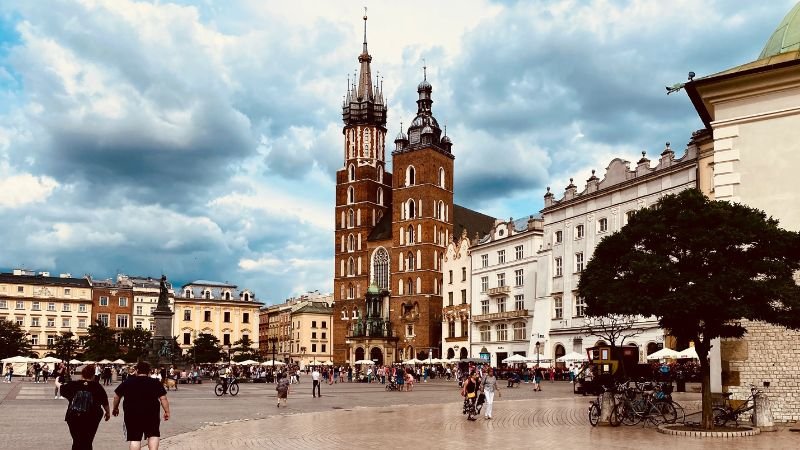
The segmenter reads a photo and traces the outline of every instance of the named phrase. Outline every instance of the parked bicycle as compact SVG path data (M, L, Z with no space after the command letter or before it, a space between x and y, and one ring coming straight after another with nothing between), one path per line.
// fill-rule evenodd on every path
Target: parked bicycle
M601 393L590 403L589 410L589 422L594 427L598 426L602 410L604 392L609 390L606 386L602 386L603 393ZM616 392L612 397L612 401L611 410L609 416L609 422L611 426L619 426L621 423L621 417L619 414L619 410Z
M657 425L663 423L675 423L677 419L677 411L671 400L671 396L667 397L657 386L650 383L637 382L632 385L628 383L619 389L620 394L617 400L616 412L623 424L631 426L640 423Z
M713 421L715 426L724 426L729 422L734 422L738 427L740 415L753 410L755 406L755 397L764 393L751 384L750 387L751 393L749 397L735 408L731 407L730 397L733 393L724 393L724 403L723 407L714 407L712 410ZM751 414L750 419L752 424L754 421L754 414Z
M222 378L218 379L214 389L214 391L217 396L221 396L228 393L232 396L236 396L239 392L239 387L238 380L235 378L226 379L228 378Z

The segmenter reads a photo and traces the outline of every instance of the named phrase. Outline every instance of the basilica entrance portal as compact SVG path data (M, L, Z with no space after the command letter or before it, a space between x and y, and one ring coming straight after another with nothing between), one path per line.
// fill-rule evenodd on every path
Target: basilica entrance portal
M371 350L370 355L370 359L377 365L382 365L384 364L384 360L383 351L378 347L373 347Z

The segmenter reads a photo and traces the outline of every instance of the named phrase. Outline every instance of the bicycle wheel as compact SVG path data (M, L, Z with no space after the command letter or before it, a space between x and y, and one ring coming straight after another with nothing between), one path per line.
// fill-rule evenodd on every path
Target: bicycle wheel
M217 396L222 396L225 392L224 388L222 384L216 384L214 391Z
M589 421L592 427L596 427L598 425L600 417L600 409L597 403L593 402L589 408Z
M677 418L677 413L676 409L672 403L668 402L660 402L656 405L663 416L666 423L672 424L676 422Z
M727 422L729 420L728 413L724 408L718 407L713 407L712 412L713 422L715 426L724 426Z
M236 396L239 392L239 387L238 383L232 383L229 387L229 392L232 396Z
M637 413L633 404L633 403L627 400L619 405L620 411L618 411L619 416L620 414L622 424L629 426L637 425L641 420L641 415Z
M611 413L609 417L609 422L612 427L616 427L620 426L622 422L621 409L620 407L621 403L614 403Z

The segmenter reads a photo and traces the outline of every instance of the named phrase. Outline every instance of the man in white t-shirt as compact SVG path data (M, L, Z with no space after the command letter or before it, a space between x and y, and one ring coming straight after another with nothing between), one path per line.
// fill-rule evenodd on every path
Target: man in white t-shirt
M311 372L312 382L312 397L316 398L317 396L321 397L321 387L320 379L321 375L317 367L314 367L312 374Z

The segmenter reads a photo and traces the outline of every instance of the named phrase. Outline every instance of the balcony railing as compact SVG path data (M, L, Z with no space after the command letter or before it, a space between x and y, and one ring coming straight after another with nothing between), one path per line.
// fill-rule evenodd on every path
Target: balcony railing
M349 325L347 333L347 338L368 337L373 337L388 338L393 336L391 324L389 321L378 319L359 319Z
M521 310L517 310L486 314L473 316L473 322L477 322L499 320L503 320L516 318L527 317L529 316L527 308Z
M510 286L502 286L498 287L491 288L487 291L487 295L491 297L496 296L508 295L510 292Z

